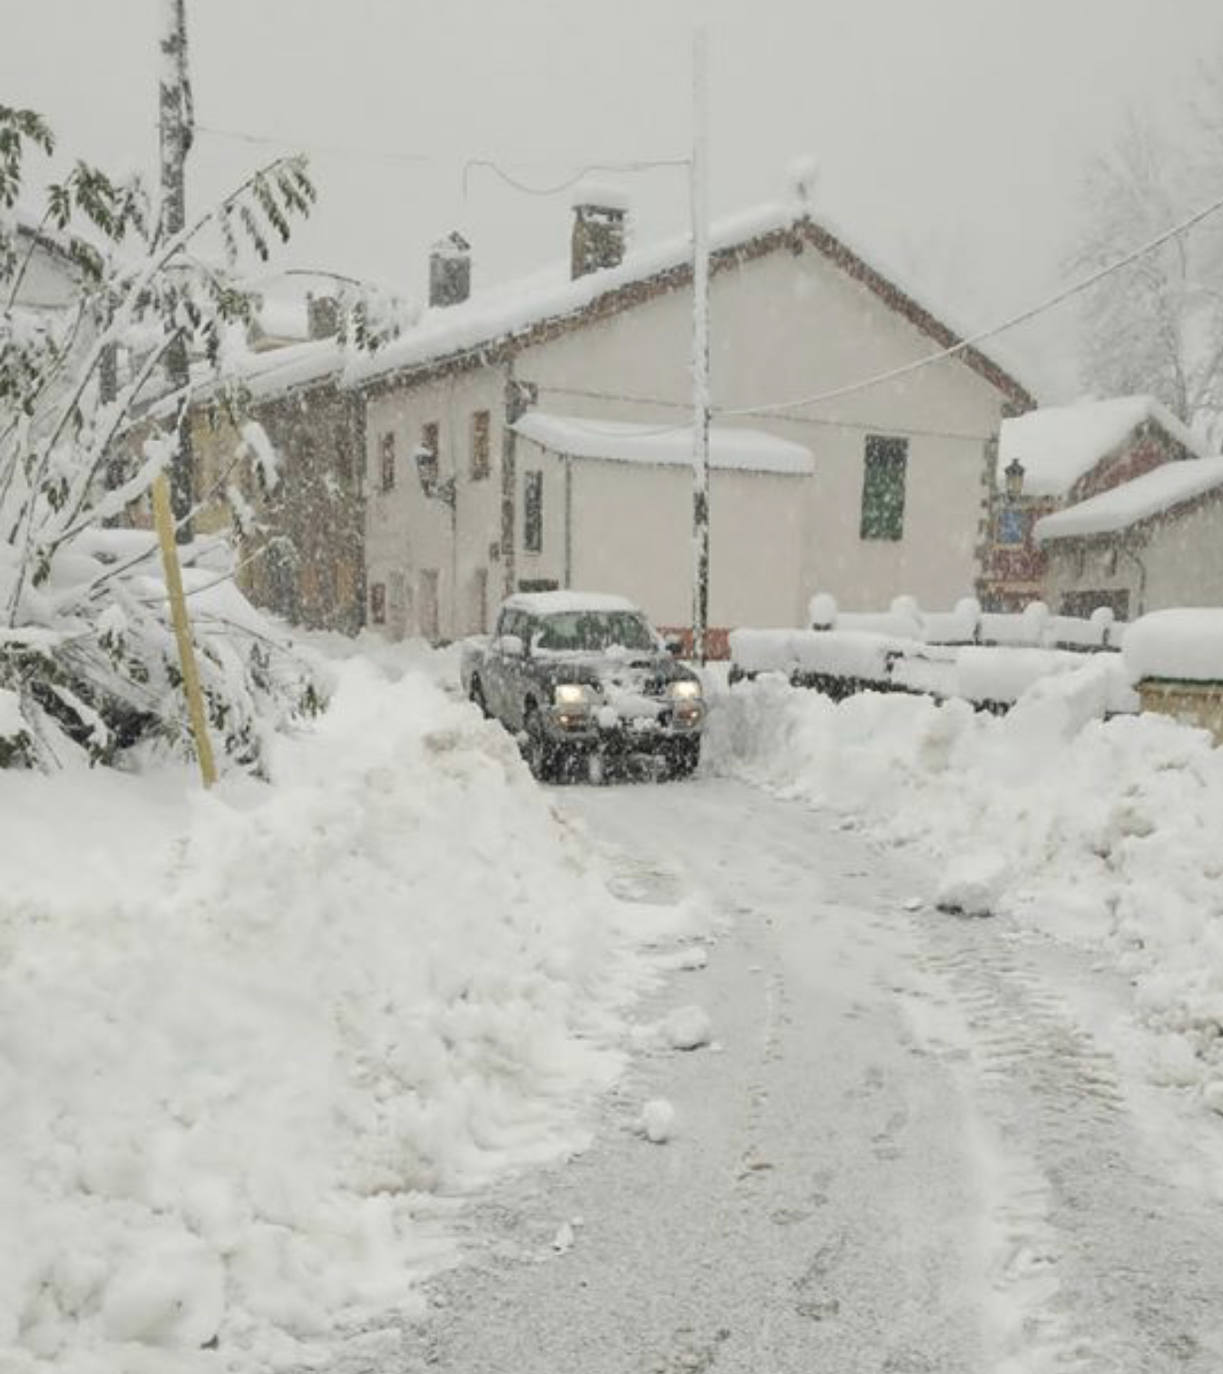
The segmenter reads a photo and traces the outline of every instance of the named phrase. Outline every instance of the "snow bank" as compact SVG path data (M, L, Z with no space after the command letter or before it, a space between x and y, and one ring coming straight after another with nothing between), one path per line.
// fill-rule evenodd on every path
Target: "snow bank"
M946 876L945 889L929 897L1005 914L1110 955L1135 982L1139 1014L1161 1035L1154 1078L1196 1085L1208 1101L1223 1100L1223 792L1223 749L1212 748L1209 735L1154 714L1101 719L1111 688L1105 661L1095 656L1077 671L1041 680L1002 718L976 713L964 702L935 703L924 697L865 693L838 704L770 677L736 685L710 710L705 766L741 776L837 813L849 815L886 842L917 845Z
M552 812L505 733L413 670L392 682L356 658L339 666L333 708L303 736L275 741L271 787L234 776L209 795L193 791L187 770L136 777L108 771L53 777L0 772L0 872L0 1235L0 1367L17 1372L53 1365L65 1374L248 1368L300 1363L333 1324L410 1303L413 1279L453 1254L441 1222L459 1196L504 1169L582 1148L581 1106L621 1068L623 1028L615 1008L655 972L633 954L658 928L609 895L584 840Z

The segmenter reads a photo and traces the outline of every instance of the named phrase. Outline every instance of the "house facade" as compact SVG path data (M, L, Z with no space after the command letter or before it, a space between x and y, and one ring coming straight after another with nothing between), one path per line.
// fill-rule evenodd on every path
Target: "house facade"
M978 598L986 611L1014 612L1033 601L1054 598L1049 604L1059 606L1061 568L1051 582L1048 548L1033 532L1049 516L1121 486L1165 464L1207 456L1203 444L1151 396L1130 396L1037 410L1002 423L995 480L991 495L988 531L977 588Z
M486 629L498 600L513 589L554 583L634 594L661 623L691 624L691 480L675 462L559 452L525 433L518 423L534 411L607 431L611 449L621 424L662 439L691 425L691 252L685 240L619 259L614 208L594 222L579 204L569 272L434 308L402 340L348 371L346 382L364 397L368 620L388 634L450 638ZM863 389L861 380L898 372L958 342L948 328L799 207L773 207L714 228L710 288L711 386L717 430L758 432L811 455L804 474L713 467L710 626L799 624L814 590L832 591L842 605L870 607L907 591L929 604L951 604L972 585L987 514L998 428L1003 417L1034 405L1028 391L973 348ZM598 251L594 267L581 257L592 236Z
M242 415L259 423L272 451L264 456L256 450L261 441L242 431L216 397L192 410L192 444L196 498L203 504L194 524L200 533L232 528L237 546L239 586L255 603L297 625L355 634L365 622L363 465L365 412L359 396L341 385L339 348L328 340L317 344L283 348L262 356L246 376Z
M1166 463L1140 476L1038 521L1033 534L1045 557L1044 600L1060 614L1087 615L1098 606L1109 606L1120 619L1132 619L1155 610L1193 606L1223 606L1223 457Z

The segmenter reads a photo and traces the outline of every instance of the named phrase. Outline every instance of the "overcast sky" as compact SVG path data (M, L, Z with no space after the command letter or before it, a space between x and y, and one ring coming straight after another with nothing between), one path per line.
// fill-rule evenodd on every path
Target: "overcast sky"
M547 263L567 252L568 195L532 196L511 189L485 168L463 164L489 158L522 182L545 187L586 162L683 157L691 138L691 30L699 19L709 32L711 201L715 216L778 197L792 158L809 154L821 168L815 209L919 283L929 304L975 326L1027 304L1064 280L1084 160L1106 146L1128 107L1177 126L1205 58L1223 62L1223 3L1214 0L499 0L188 0L190 54L199 134L188 167L188 202L200 207L281 146L241 140L235 134L278 139L310 153L321 204L283 260L366 276L420 295L429 241L457 225L474 241L477 287ZM156 49L162 0L6 0L0 63L0 102L37 108L52 120L66 149L117 170L156 168ZM686 229L688 211L686 172L672 168L622 174L640 241ZM1069 394L1071 311L1008 342L1047 393ZM1203 186L1203 202L1223 190Z

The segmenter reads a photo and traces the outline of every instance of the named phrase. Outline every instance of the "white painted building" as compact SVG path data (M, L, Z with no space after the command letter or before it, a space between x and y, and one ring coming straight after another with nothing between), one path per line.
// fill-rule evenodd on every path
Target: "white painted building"
M454 246L430 277L439 299L409 332L375 355L343 358L329 344L307 345L306 367L337 369L365 403L365 557L368 621L389 634L448 638L485 629L502 595L519 587L552 583L633 595L662 624L692 623L691 486L674 439L691 423L691 248L686 238L623 257L623 210L582 201L576 208L571 259L561 270L466 297L471 265ZM992 360L971 347L927 366L913 366L959 342L956 334L798 204L767 207L712 228L710 315L713 422L725 451L764 455L764 462L713 464L710 627L799 624L811 593L830 590L845 608L879 606L904 591L929 604L952 604L973 587L1000 420L1035 404L1026 390ZM529 413L566 421L564 442L517 423ZM623 457L621 423L639 426L633 461ZM576 452L573 426L592 429ZM856 383L887 373L892 379L861 389Z
M1110 606L1121 619L1134 619L1149 612L1180 607L1223 606L1223 456L1170 462L1036 522L1034 536L1046 555L1045 601L1060 611L1084 615L1099 606Z

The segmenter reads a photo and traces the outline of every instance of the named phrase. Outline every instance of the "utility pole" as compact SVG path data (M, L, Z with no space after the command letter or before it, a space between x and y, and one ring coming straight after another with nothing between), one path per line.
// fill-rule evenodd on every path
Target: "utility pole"
M185 160L193 139L193 111L187 64L186 0L162 0L161 65L159 95L159 120L161 220L162 239L172 239L185 228ZM194 501L193 466L186 389L189 382L189 364L186 340L177 337L167 352L167 374L172 390L181 394L176 421L176 449L170 472L171 507L176 523L177 542L188 543L192 536L190 516Z
M709 270L707 144L707 36L704 27L694 29L692 69L693 87L692 119L691 206L693 249L693 346L692 369L693 391L693 544L694 566L693 609L693 652L698 664L705 664L709 579L709 437L710 413L709 356Z

